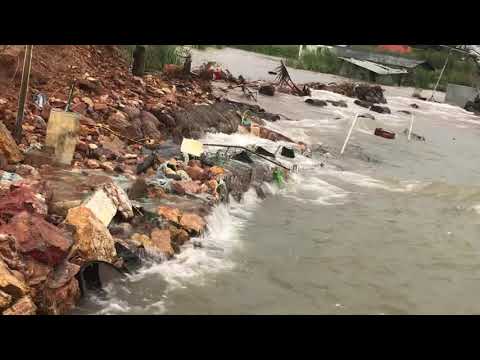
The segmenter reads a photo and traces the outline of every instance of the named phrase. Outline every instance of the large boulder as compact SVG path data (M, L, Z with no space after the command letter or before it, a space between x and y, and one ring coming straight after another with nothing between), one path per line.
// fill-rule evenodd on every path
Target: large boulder
M362 100L373 103L379 103L383 104L387 103L387 102L383 94L384 90L378 85L359 84L353 87L353 92L355 97Z
M0 260L0 289L3 293L8 294L11 298L11 300L15 301L19 299L29 293L29 290L27 285L16 277L14 275L1 258Z
M152 231L151 236L151 240L155 248L162 253L168 257L169 257L173 256L174 252L171 242L170 230L162 230L157 228Z
M9 163L17 163L23 160L23 156L11 134L3 122L0 122L0 153L6 158Z
M0 290L0 311L2 311L8 307L9 307L12 302L12 296Z
M120 111L115 111L117 112L111 114L107 119L107 123L111 129L116 131L119 132L123 132L130 124L130 122L127 115L124 113Z
M11 307L4 311L3 310L3 315L35 315L37 310L37 307L33 301L29 296L25 296L14 303Z
M106 226L98 219L95 216L91 210L83 206L80 206L75 208L69 209L65 222L69 225L73 225L76 252L82 261L87 260L99 260L111 263L115 262L117 256L113 239Z
M308 99L306 99L305 102L311 105L322 107L327 106L327 102L323 100L310 98Z
M4 225L0 227L0 233L11 235L16 239L16 245L19 251L43 263L53 266L59 263L62 259L66 257L73 242L64 232L55 226L47 222L39 216L24 211L12 218L9 224Z
M180 226L182 226L188 233L192 234L197 235L203 232L204 228L205 230L206 223L199 215L192 213L184 213L181 217L180 222Z
M178 208L174 208L167 206L160 206L158 209L158 214L163 218L175 224L178 224L181 214L180 210Z
M152 113L146 111L142 111L140 115L141 119L141 123L142 131L144 137L152 139L156 141L162 141L162 135L160 131L163 125Z
M26 210L32 213L34 213L40 216L46 216L48 212L47 206L45 200L41 195L34 192L30 187L22 185L13 189L0 198L0 224L8 222L14 216Z
M78 282L75 277L78 273L81 267L65 260L63 263L56 267L55 271L51 273L45 288L41 310L48 314L64 314L73 309L81 296Z
M196 194L194 193L199 193L201 190L201 186L197 183L194 181L185 181L181 180L183 181L174 181L171 183L171 187L174 193L178 194L179 195L184 195L187 193Z
M113 202L124 219L131 219L134 215L132 205L128 196L126 192L119 186L112 182L106 184L102 186L103 191L108 195Z

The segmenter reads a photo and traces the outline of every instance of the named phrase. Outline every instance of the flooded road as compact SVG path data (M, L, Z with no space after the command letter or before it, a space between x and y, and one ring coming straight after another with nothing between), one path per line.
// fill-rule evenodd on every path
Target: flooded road
M93 299L78 312L110 314L480 314L480 244L477 239L480 228L480 171L477 158L480 151L480 119L459 108L444 104L430 103L411 98L411 90L391 87L385 94L392 114L374 114L375 120L360 117L343 157L338 154L355 113L366 113L366 109L356 106L350 98L323 91L313 92L315 98L347 101L347 108L329 106L318 108L305 103L303 98L279 94L274 97L259 96L259 104L268 111L281 113L295 120L281 120L268 126L298 141L326 146L333 156L327 157L314 153L313 159L297 158L299 169L285 188L270 187L271 196L261 202L253 192L247 193L243 202L216 208L209 219L209 230L204 239L205 249L187 248L173 261L145 266L140 272L110 289L111 298L107 301ZM227 66L233 74L251 77L258 68L266 78L271 59L246 52L238 63ZM270 150L276 149L276 143L246 135L209 134L205 140L219 143L258 144ZM409 125L410 115L398 111L405 110L415 113L414 132L426 137L426 142L408 141L402 133ZM372 135L376 126L398 133L394 141ZM321 81L324 75L305 72L303 80L291 71L295 81ZM226 63L238 50L213 51L223 56L218 61ZM228 96L245 102L240 92ZM417 103L418 110L409 106Z

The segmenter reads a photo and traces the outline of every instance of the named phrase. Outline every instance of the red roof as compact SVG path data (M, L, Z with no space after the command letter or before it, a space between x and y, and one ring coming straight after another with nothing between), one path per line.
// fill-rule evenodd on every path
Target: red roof
M409 53L413 50L412 49L410 46L406 45L379 45L378 48L384 51L394 52L403 54L405 53Z

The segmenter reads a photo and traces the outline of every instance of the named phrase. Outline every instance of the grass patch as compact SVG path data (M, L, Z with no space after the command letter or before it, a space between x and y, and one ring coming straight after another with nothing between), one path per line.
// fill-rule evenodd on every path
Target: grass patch
M227 45L230 47L248 51L260 53L267 55L280 57L287 58L297 58L299 51L299 45Z
M191 45L190 47L194 49L201 50L208 50L206 49L210 48L222 49L228 46L226 45Z
M293 67L301 69L325 73L338 74L342 65L342 61L337 58L336 55L327 49L323 48L318 48L315 50L305 50L302 54L301 59L287 59L287 65Z

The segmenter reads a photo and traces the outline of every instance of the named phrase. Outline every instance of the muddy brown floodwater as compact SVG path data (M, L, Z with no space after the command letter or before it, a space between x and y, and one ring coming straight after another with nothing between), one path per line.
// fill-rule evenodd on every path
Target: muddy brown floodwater
M480 313L480 244L477 239L480 226L480 170L477 159L480 152L480 119L459 108L444 104L428 103L411 98L411 89L387 88L386 96L392 115L374 113L375 120L361 117L343 156L338 155L354 113L367 111L355 105L352 99L323 91L315 92L314 97L321 99L346 100L348 108L329 107L317 108L306 104L302 98L279 94L274 97L259 96L259 104L272 112L283 113L295 121L281 120L269 126L292 138L313 144L325 144L333 155L327 159L315 153L313 159L295 158L300 168L283 190L271 186L269 198L261 202L254 193L247 193L243 203L217 207L209 219L209 231L205 236L203 249L186 248L174 261L148 265L127 280L111 286L109 300L90 298L79 313L134 314L467 314ZM271 58L235 50L227 49L201 53L204 57L224 63L235 75L266 78L276 63ZM219 143L260 144L268 150L276 150L277 144L246 135L209 134L205 140ZM426 137L426 142L408 141L402 131L408 127L410 116L398 110L414 111L414 132ZM291 71L295 81L321 81L323 75L305 72ZM396 140L390 140L373 136L375 127L397 132ZM240 93L228 95L245 102ZM410 108L411 103L419 104L419 109Z

